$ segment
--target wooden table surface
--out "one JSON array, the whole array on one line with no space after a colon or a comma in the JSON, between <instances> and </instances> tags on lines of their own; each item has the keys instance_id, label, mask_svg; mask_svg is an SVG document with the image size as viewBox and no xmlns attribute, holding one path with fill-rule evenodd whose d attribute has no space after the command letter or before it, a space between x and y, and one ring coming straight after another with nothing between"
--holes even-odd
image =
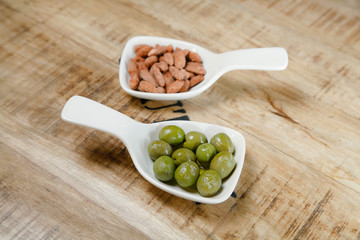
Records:
<instances>
[{"instance_id":1,"label":"wooden table surface","mask_svg":"<svg viewBox=\"0 0 360 240\"><path fill-rule=\"evenodd\" d=\"M0 0L0 239L360 239L360 2L356 0L250 1L130 1L112 0L94 1ZM126 147L119 139L101 132L63 122L59 116L66 101L73 95L85 96L117 110L140 122L147 123L172 119L185 119L223 125L239 131L246 137L247 149L243 170L232 197L220 204L213 205L199 204L173 196L151 185L136 171ZM142 100L129 96L121 89L118 79L118 62L127 39L139 35L150 35L174 38L192 42L218 53L237 49L278 46L288 49L289 65L285 71L233 71L225 74L209 89L201 95L188 100L163 102Z\"/></svg>"}]
</instances>

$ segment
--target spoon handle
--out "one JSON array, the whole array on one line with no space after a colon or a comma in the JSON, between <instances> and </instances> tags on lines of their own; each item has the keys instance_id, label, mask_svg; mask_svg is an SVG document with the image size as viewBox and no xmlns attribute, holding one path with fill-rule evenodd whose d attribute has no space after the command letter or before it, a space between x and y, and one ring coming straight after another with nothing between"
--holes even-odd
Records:
<instances>
[{"instance_id":1,"label":"spoon handle","mask_svg":"<svg viewBox=\"0 0 360 240\"><path fill-rule=\"evenodd\" d=\"M106 132L116 136L121 139L125 143L132 139L131 133L131 129L141 129L145 124L138 122L115 110L108 107L97 102L84 97L78 96L73 96L68 100L63 109L61 114L61 118L65 121Z\"/></svg>"},{"instance_id":2,"label":"spoon handle","mask_svg":"<svg viewBox=\"0 0 360 240\"><path fill-rule=\"evenodd\" d=\"M268 48L261 48L245 49L237 50L221 53L218 57L220 68L225 72L233 70L283 70L287 68L288 62L288 56L287 52L284 48L276 47L272 47Z\"/></svg>"}]
</instances>

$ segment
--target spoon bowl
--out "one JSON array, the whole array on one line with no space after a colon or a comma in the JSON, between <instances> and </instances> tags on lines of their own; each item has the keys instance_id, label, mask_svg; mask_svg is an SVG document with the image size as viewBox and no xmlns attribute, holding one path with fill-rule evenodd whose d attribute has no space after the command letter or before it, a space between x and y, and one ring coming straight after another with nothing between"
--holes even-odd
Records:
<instances>
[{"instance_id":1,"label":"spoon bowl","mask_svg":"<svg viewBox=\"0 0 360 240\"><path fill-rule=\"evenodd\" d=\"M288 64L288 56L286 50L283 48L277 47L263 48L243 49L220 53L215 53L195 44L184 41L174 39L149 36L139 36L129 39L123 50L119 66L119 79L121 87L129 94L139 98L153 100L161 100L165 101L172 100L180 100L194 97L202 93L217 81L224 73L234 70L285 70ZM175 48L186 49L197 53L201 56L206 73L203 81L194 87L190 88L188 92L178 93L150 93L134 90L129 87L130 76L129 76L127 67L131 58L135 57L134 46L139 44L147 44L153 46L156 44L163 45L171 45Z\"/></svg>"},{"instance_id":2,"label":"spoon bowl","mask_svg":"<svg viewBox=\"0 0 360 240\"><path fill-rule=\"evenodd\" d=\"M65 121L106 132L119 138L125 144L135 166L138 171L148 182L169 193L182 198L200 203L213 204L221 203L229 198L234 190L239 179L243 166L245 154L245 140L242 134L232 129L221 126L199 122L187 121L169 121L147 124L138 122L115 110L87 98L79 96L73 96L66 103L62 111L61 118ZM160 131L165 125L176 125L183 129L185 133L191 131L198 131L204 133L209 140L216 134L222 132L227 134L232 140L235 147L235 156L236 166L230 177L223 181L222 187L217 194L211 197L203 197L196 191L189 191L182 188L176 184L165 183L158 180L153 173L153 162L149 157L147 148L150 142L157 139Z\"/></svg>"}]
</instances>

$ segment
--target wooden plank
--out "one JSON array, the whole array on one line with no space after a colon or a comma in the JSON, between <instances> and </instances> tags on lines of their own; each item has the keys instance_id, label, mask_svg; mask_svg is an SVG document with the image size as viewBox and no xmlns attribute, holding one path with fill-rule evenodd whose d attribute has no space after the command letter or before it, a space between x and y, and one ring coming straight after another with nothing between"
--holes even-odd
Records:
<instances>
[{"instance_id":1,"label":"wooden plank","mask_svg":"<svg viewBox=\"0 0 360 240\"><path fill-rule=\"evenodd\" d=\"M210 106L209 113L214 115L220 112L223 119L231 122L237 118L235 125L240 128L253 134L268 143L282 150L287 154L348 186L358 192L360 191L357 175L359 147L357 143L352 142L359 137L360 122L355 118L303 94L299 91L283 88L274 81L260 81L249 85L250 80L244 73L235 73L227 75L231 85L216 83L212 89L208 90L208 94L222 104L213 104L211 99L204 95L197 97L193 104L200 106ZM332 136L333 131L338 133Z\"/></svg>"},{"instance_id":2,"label":"wooden plank","mask_svg":"<svg viewBox=\"0 0 360 240\"><path fill-rule=\"evenodd\" d=\"M3 137L8 146L16 147L21 152L28 152L29 159L35 164L63 181L98 205L111 211L123 211L128 208L129 200L144 209L148 215L164 220L165 227L175 231L171 226L179 222L178 216L182 217L180 230L189 236L196 236L200 237L233 234L238 237L253 230L254 221L260 217L266 222L267 217L274 218L270 213L277 215L281 219L286 216L279 215L279 207L291 218L279 225L279 232L274 229L272 225L266 226L274 231L271 235L280 236L286 233L286 229L282 228L292 221L302 227L295 228L290 235L303 234L298 231L311 232L310 227L306 225L309 218L316 213L317 206L330 190L333 207L322 207L321 214L330 215L322 220L330 227L336 228L338 217L349 223L342 234L351 234L358 224L356 216L360 213L356 210L357 200L347 199L346 195L351 194L359 200L359 194L346 189L336 181L330 180L327 184L322 174L317 173L310 168L269 145L259 144L260 140L247 134L248 146L252 151L248 152L244 172L236 190L237 198L218 205L198 205L163 193L148 183L136 172L131 172L122 180L117 175L124 167L122 159L121 164L112 161L111 169L105 168L95 157L94 162L89 162L90 156L80 157L60 147L56 149L49 136L45 139L34 136L23 127L21 132L12 135L9 129L15 129L20 125L9 116L1 122ZM267 155L268 165L262 166L255 162L255 160ZM231 223L239 224L239 210L244 228L240 233ZM314 231L323 237L327 236L328 232L325 228L324 232L318 230ZM315 226L325 224L316 217ZM36 150L30 151L33 147L41 143L41 147ZM290 207L286 204L279 204L283 201L291 201ZM150 221L149 227L154 228L157 223ZM184 206L185 211L177 208L178 204ZM336 217L332 222L329 218L335 213ZM304 212L300 212L300 205L305 208ZM303 186L296 186L301 179ZM248 221L248 215L252 216L253 221ZM261 230L259 234L270 234ZM173 219L173 222L165 221L165 219ZM222 221L230 221L229 226ZM124 181L120 186L116 183ZM47 147L50 151L42 148ZM119 159L125 158L120 155ZM125 205L120 209L120 205ZM151 208L147 208L150 203ZM226 227L221 227L224 223ZM40 152L43 156L39 157ZM341 204L342 208L337 204Z\"/></svg>"},{"instance_id":3,"label":"wooden plank","mask_svg":"<svg viewBox=\"0 0 360 240\"><path fill-rule=\"evenodd\" d=\"M247 1L229 1L225 4L212 1L138 1L134 2L112 0L92 1L5 1L0 3L0 239L35 238L155 239L358 239L360 235L360 178L359 174L360 144L360 83L359 79L360 21L358 1ZM247 152L243 171L233 195L223 203L215 205L197 204L171 195L153 186L141 177L134 167L126 147L120 140L107 134L66 123L60 120L61 109L71 95L82 95L111 107L138 121L147 123L173 119L182 119L220 124L244 133L247 143ZM118 61L126 40L135 35L153 35L171 37L194 42L218 53L241 48L281 46L288 50L290 61L286 71L276 72L254 71L240 71L228 73L201 95L189 100L162 102L140 100L129 96L120 87L118 81Z\"/></svg>"},{"instance_id":4,"label":"wooden plank","mask_svg":"<svg viewBox=\"0 0 360 240\"><path fill-rule=\"evenodd\" d=\"M92 202L92 200L80 195L76 190L42 168L34 164L25 156L19 154L17 149L13 149L1 142L0 150L2 158L0 163L1 169L0 195L1 197L1 213L0 235L3 239L28 238L70 238L75 235L82 238L106 238L121 234L125 237L135 237L141 239L148 239L143 235L126 223L121 221L112 214ZM78 227L82 228L81 232L78 231ZM101 231L104 227L108 231ZM19 166L23 171L18 171Z\"/></svg>"},{"instance_id":5,"label":"wooden plank","mask_svg":"<svg viewBox=\"0 0 360 240\"><path fill-rule=\"evenodd\" d=\"M134 232L144 232L149 237L153 238L162 236L167 238L174 234L181 238L183 234L175 229L166 228L161 225L165 224L151 217L153 216L144 210L139 209L135 202L129 200L126 195L121 194L121 190L117 188L118 178L108 178L104 173L104 167L96 163L89 162L89 159L79 156L74 156L72 152L60 147L56 148L55 143L30 132L24 125L20 132L16 130L16 126L22 125L19 122L13 121L12 117L2 112L2 116L8 116L2 123L2 140L11 148L16 148L19 152L23 153L27 152L28 161L49 174L55 178L60 180L59 184L71 187L79 197L86 199L85 206L82 200L78 208L73 201L75 196L70 196L68 202L72 214L78 210L78 216L82 216L84 220L89 218L83 214L95 207L91 203L97 204L98 208L93 210L94 217L101 212L99 209L104 209L107 213L112 215L106 217L107 221L112 221L116 218L120 218L131 226L136 227L137 231L132 231L131 228L119 229L116 231L123 232L128 232L129 236ZM113 238L121 235L112 232L106 222L101 222L102 226L93 221L92 229L84 231L85 236L91 236L91 232L96 230L93 225L97 226L101 229L105 228L107 231L99 231L100 233L113 234ZM38 193L34 192L34 202L39 201L43 197ZM52 206L46 200L40 203L45 203L48 208L56 210L57 206ZM49 199L54 195L44 188L42 194L46 194ZM125 223L118 223L112 222L115 230L118 226L125 225ZM62 189L61 187L56 191L64 191L71 194L70 188ZM59 197L55 198L56 204L62 204L63 200ZM83 220L78 220L75 225L82 228ZM2 170L10 163L4 160ZM39 182L46 183L46 180L40 178ZM149 225L138 224L144 221ZM54 180L50 180L51 184L55 184ZM17 131L16 135L12 131ZM39 208L44 207L40 204ZM62 213L62 209L58 210ZM31 176L35 174L28 174Z\"/></svg>"},{"instance_id":6,"label":"wooden plank","mask_svg":"<svg viewBox=\"0 0 360 240\"><path fill-rule=\"evenodd\" d=\"M289 51L290 63L288 70L282 74L269 73L271 77L292 87L300 88L305 92L358 117L359 116L360 101L353 102L353 98L359 99L358 92L353 90L358 88L360 71L357 67L360 63L357 45L360 41L360 35L359 28L360 18L357 13L347 8L340 8L335 12L334 7L308 2L287 6L280 10L269 9L259 4L232 4L228 7L221 6L216 2L199 4L193 6L174 2L169 5L167 14L171 15L182 14L190 14L187 18L179 22L164 15L157 14L161 5L150 5L146 2L139 2L135 5L131 5L132 9L125 3L121 6L115 5L110 1L112 11L106 13L115 19L111 23L102 18L97 18L95 14L86 15L86 11L75 13L76 8L71 8L56 16L62 19L53 18L47 23L53 28L65 35L69 35L73 32L79 33L82 37L87 35L86 39L81 39L75 35L71 37L76 41L115 59L119 57L124 43L131 35L125 34L127 24L136 25L141 35L150 29L153 35L157 35L158 27L168 34L164 36L179 38L197 43L216 52L221 52L243 48L278 46L284 47ZM308 19L297 12L308 11L310 16L314 16L311 11L331 12L337 13L331 17L332 25L340 26L339 29L348 29L346 33L341 33L337 30L330 31L314 24L302 23L300 19ZM126 15L130 11L134 18L131 22L118 22L114 23L117 16ZM114 39L106 39L109 35L117 33L118 29L122 29L120 42ZM200 21L196 18L203 18L215 10L218 17ZM273 15L262 14L260 18L255 11L273 11ZM79 18L78 21L81 25L70 24L74 15ZM235 29L241 29L237 35L225 34ZM144 24L155 20L157 28ZM337 23L338 18L343 19L345 27ZM113 44L104 50L104 41ZM334 100L338 94L343 98L341 102ZM106 25L105 35L98 35L105 32L98 29ZM66 28L59 24L64 20L68 23ZM174 34L177 28L186 34ZM312 37L320 31L324 34L319 37ZM197 25L187 28L193 22L198 22ZM287 29L288 36L283 35L284 29ZM302 31L297 32L293 30L294 26ZM239 7L248 11L236 11ZM207 24L212 25L211 29L205 28ZM207 41L208 37L218 41ZM327 41L335 37L338 41ZM82 9L90 5L78 7ZM99 45L92 45L95 41ZM115 53L112 49L119 49ZM301 45L298 39L302 39ZM206 33L202 30L207 29Z\"/></svg>"}]
</instances>

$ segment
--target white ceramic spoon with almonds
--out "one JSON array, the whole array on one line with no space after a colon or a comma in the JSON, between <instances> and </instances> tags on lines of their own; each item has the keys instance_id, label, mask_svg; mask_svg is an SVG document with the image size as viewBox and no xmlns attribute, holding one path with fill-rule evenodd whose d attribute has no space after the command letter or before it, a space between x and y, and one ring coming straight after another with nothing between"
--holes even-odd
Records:
<instances>
[{"instance_id":1,"label":"white ceramic spoon with almonds","mask_svg":"<svg viewBox=\"0 0 360 240\"><path fill-rule=\"evenodd\" d=\"M148 36L139 36L129 39L123 50L119 66L119 79L121 87L129 94L136 97L144 99L165 101L170 100L180 100L195 97L203 92L211 86L225 73L234 70L283 70L287 68L288 62L288 58L287 51L283 48L277 47L263 48L243 49L220 53L215 53L195 44L179 40L167 38ZM149 93L131 89L129 86L130 77L127 68L131 58L135 57L134 46L139 45L140 44L147 44L151 46L160 45L172 45L174 49L177 47L181 49L186 49L197 53L201 56L206 73L202 82L191 88L188 92L180 93Z\"/></svg>"},{"instance_id":2,"label":"white ceramic spoon with almonds","mask_svg":"<svg viewBox=\"0 0 360 240\"><path fill-rule=\"evenodd\" d=\"M148 124L138 122L119 112L99 103L84 97L77 96L73 96L66 103L62 111L61 118L65 121L106 132L119 138L125 145L138 172L148 181L152 184L165 191L176 196L186 199L201 203L212 204L216 204L227 200L233 192L239 179L243 166L245 154L245 140L242 134L232 129L221 126L199 122L187 121L167 121ZM222 132L227 134L231 139L235 147L235 151L234 155L236 163L236 167L229 177L223 181L222 186L218 193L211 197L203 197L195 191L188 191L175 184L169 184L158 180L153 173L153 163L148 154L148 146L150 142L157 139L160 131L165 125L176 125L183 129L185 133L191 131L198 131L204 133L209 139L216 134Z\"/></svg>"}]
</instances>

